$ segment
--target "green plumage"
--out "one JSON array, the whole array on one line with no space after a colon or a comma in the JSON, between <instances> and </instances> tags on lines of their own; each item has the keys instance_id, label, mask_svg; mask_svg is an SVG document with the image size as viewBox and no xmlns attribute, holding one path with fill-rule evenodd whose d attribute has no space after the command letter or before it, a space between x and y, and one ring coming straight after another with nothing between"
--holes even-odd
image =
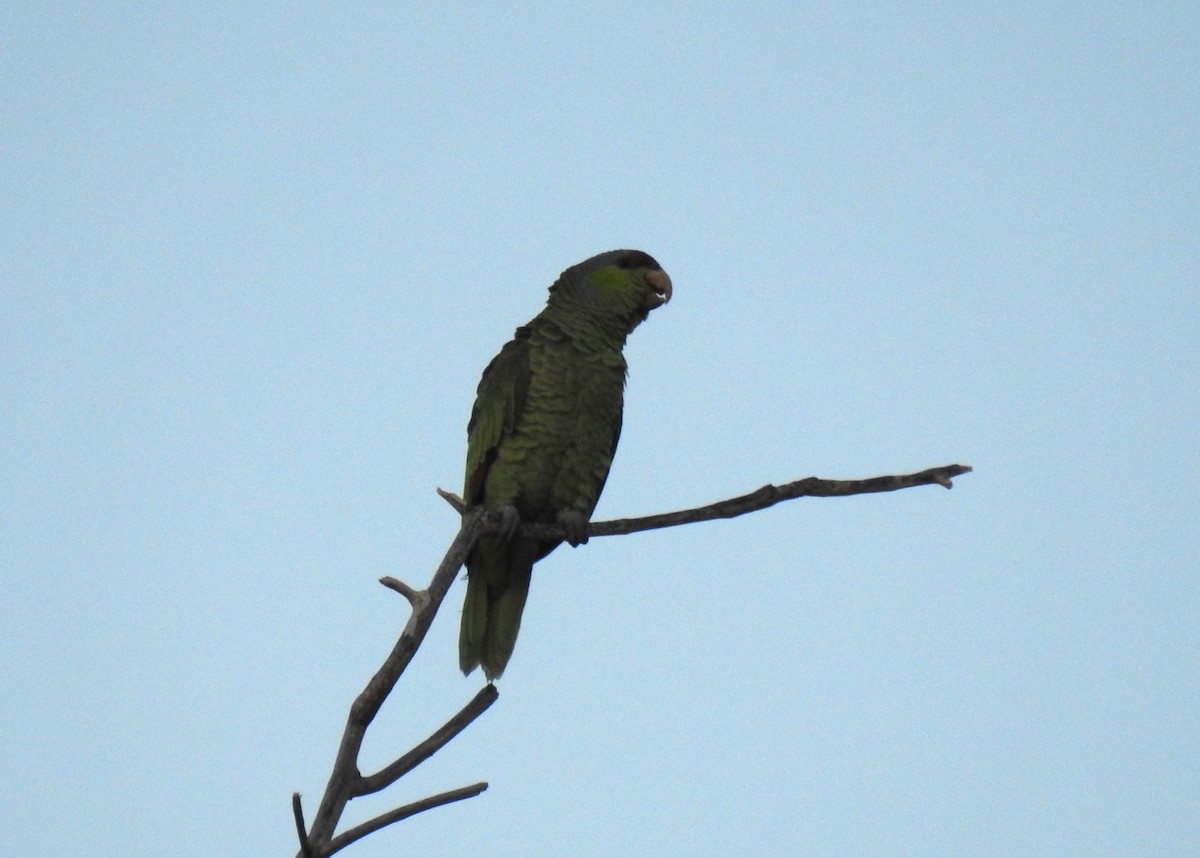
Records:
<instances>
[{"instance_id":1,"label":"green plumage","mask_svg":"<svg viewBox=\"0 0 1200 858\"><path fill-rule=\"evenodd\" d=\"M640 251L621 250L604 253L566 270L551 287L546 308L514 335L483 372L469 424L464 500L469 504L503 511L507 532L483 535L467 560L468 582L460 635L460 665L465 674L481 665L489 681L500 677L512 653L529 588L532 565L560 544L513 535L518 522L562 523L574 545L586 540L586 527L604 486L620 434L626 364L622 351L627 335L672 293L670 280L653 258Z\"/></svg>"}]
</instances>

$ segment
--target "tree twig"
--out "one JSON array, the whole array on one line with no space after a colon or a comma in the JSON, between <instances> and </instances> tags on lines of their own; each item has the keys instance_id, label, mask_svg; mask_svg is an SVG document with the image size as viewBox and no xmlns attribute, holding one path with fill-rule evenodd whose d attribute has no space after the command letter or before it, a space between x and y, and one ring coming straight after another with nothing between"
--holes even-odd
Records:
<instances>
[{"instance_id":1,"label":"tree twig","mask_svg":"<svg viewBox=\"0 0 1200 858\"><path fill-rule=\"evenodd\" d=\"M617 535L719 519L728 519L767 508L783 501L805 497L842 497L862 494L887 492L927 485L940 485L947 489L952 488L952 478L971 472L972 467L954 464L903 475L892 475L852 480L837 480L809 477L778 486L769 484L749 493L696 508L638 518L614 520L599 523L588 532L597 536Z\"/></svg>"},{"instance_id":2,"label":"tree twig","mask_svg":"<svg viewBox=\"0 0 1200 858\"><path fill-rule=\"evenodd\" d=\"M308 838L303 812L300 792L293 792L292 799L293 814L298 836L300 843L300 854L305 858L314 858L314 854Z\"/></svg>"},{"instance_id":3,"label":"tree twig","mask_svg":"<svg viewBox=\"0 0 1200 858\"><path fill-rule=\"evenodd\" d=\"M488 785L485 781L444 792L400 807L373 818L340 834L331 841L326 855L331 855L367 835L389 825L430 809L473 797L487 790Z\"/></svg>"},{"instance_id":4,"label":"tree twig","mask_svg":"<svg viewBox=\"0 0 1200 858\"><path fill-rule=\"evenodd\" d=\"M489 683L456 715L423 742L393 762L374 774L361 777L355 793L355 797L382 790L419 765L447 744L498 699L498 692L495 686Z\"/></svg>"},{"instance_id":5,"label":"tree twig","mask_svg":"<svg viewBox=\"0 0 1200 858\"><path fill-rule=\"evenodd\" d=\"M421 592L416 590L405 583L391 576L384 576L379 579L379 583L405 597L414 608L418 607L418 602L420 598Z\"/></svg>"}]
</instances>

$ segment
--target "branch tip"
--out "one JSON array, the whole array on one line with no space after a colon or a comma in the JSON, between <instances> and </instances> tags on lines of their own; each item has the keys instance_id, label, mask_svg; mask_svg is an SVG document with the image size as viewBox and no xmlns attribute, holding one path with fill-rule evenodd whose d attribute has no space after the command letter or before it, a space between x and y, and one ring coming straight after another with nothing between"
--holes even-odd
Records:
<instances>
[{"instance_id":1,"label":"branch tip","mask_svg":"<svg viewBox=\"0 0 1200 858\"><path fill-rule=\"evenodd\" d=\"M303 810L301 800L301 794L298 792L293 792L292 797L292 808L301 850L301 854L306 858L315 858L315 854L309 841L303 814Z\"/></svg>"},{"instance_id":2,"label":"branch tip","mask_svg":"<svg viewBox=\"0 0 1200 858\"><path fill-rule=\"evenodd\" d=\"M456 510L460 515L467 511L468 507L464 500L454 493L444 490L440 488L436 488L437 494L441 497Z\"/></svg>"},{"instance_id":3,"label":"branch tip","mask_svg":"<svg viewBox=\"0 0 1200 858\"><path fill-rule=\"evenodd\" d=\"M391 576L384 576L379 579L379 583L405 597L412 606L416 607L421 591L418 591L401 581Z\"/></svg>"}]
</instances>

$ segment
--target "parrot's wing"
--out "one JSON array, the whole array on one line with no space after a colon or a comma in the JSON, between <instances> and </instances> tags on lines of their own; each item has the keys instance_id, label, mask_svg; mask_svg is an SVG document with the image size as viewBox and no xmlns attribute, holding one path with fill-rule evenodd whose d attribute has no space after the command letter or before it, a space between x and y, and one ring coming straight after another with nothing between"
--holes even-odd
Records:
<instances>
[{"instance_id":1,"label":"parrot's wing","mask_svg":"<svg viewBox=\"0 0 1200 858\"><path fill-rule=\"evenodd\" d=\"M530 329L525 326L517 329L514 339L508 342L484 370L468 426L468 443L464 500L469 506L483 502L484 486L488 470L502 441L513 433L523 410L530 379Z\"/></svg>"},{"instance_id":2,"label":"parrot's wing","mask_svg":"<svg viewBox=\"0 0 1200 858\"><path fill-rule=\"evenodd\" d=\"M619 408L615 414L612 423L612 442L609 452L608 458L609 466L604 468L603 474L600 479L595 491L594 498L598 501L607 480L611 463L617 447L622 427L622 409Z\"/></svg>"}]
</instances>

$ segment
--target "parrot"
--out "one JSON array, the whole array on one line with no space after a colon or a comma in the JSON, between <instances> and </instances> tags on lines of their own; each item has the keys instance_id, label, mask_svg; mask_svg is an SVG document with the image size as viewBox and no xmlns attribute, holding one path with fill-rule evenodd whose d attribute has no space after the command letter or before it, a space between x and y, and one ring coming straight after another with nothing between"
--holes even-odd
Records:
<instances>
[{"instance_id":1,"label":"parrot","mask_svg":"<svg viewBox=\"0 0 1200 858\"><path fill-rule=\"evenodd\" d=\"M627 336L654 310L671 300L672 280L652 256L642 251L626 249L605 252L567 268L550 287L546 306L505 344L482 373L467 428L468 438L463 499L469 508L479 506L499 514L499 530L481 535L466 559L467 583L459 640L460 668L466 675L480 665L489 684L501 676L511 658L530 586L532 566L562 542L518 536L520 522L559 524L572 547L587 542L587 527L608 475L621 431L627 363L622 352Z\"/></svg>"}]
</instances>

